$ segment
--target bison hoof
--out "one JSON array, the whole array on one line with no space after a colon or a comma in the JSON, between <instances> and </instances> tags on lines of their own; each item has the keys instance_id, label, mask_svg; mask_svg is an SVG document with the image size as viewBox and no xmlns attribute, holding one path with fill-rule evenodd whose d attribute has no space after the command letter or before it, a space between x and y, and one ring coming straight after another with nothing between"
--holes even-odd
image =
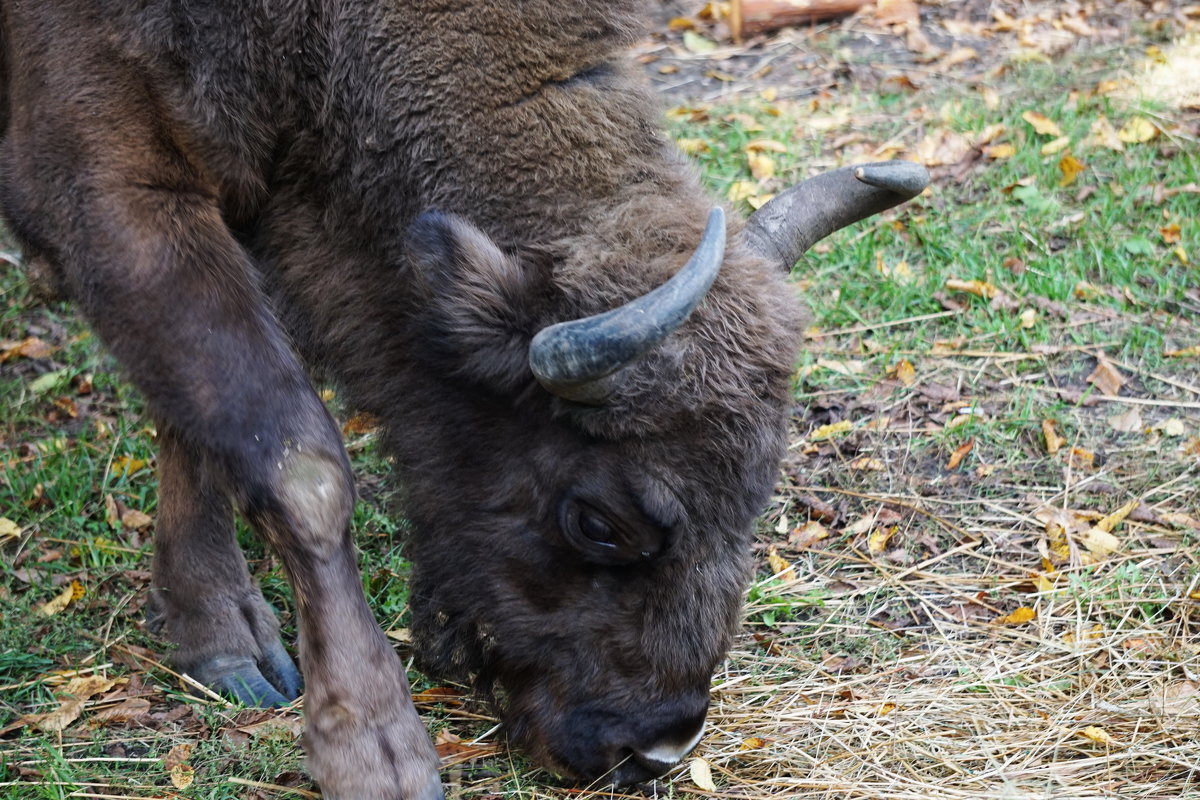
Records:
<instances>
[{"instance_id":1,"label":"bison hoof","mask_svg":"<svg viewBox=\"0 0 1200 800\"><path fill-rule=\"evenodd\" d=\"M439 761L427 734L415 714L403 715L400 721L383 725L372 725L361 719L342 719L330 726L323 725L322 715L310 711L305 736L309 770L326 800L445 800L438 773Z\"/></svg>"},{"instance_id":2,"label":"bison hoof","mask_svg":"<svg viewBox=\"0 0 1200 800\"><path fill-rule=\"evenodd\" d=\"M301 675L281 644L277 641L263 648L263 655L257 660L248 656L220 656L212 658L194 667L192 677L217 692L246 706L268 708L284 706L297 698L303 687Z\"/></svg>"}]
</instances>

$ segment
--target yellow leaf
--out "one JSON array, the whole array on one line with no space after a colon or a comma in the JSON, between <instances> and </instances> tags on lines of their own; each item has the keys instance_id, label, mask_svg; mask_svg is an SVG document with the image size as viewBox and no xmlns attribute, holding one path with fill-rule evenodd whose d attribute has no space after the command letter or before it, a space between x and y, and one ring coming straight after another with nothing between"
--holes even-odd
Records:
<instances>
[{"instance_id":1,"label":"yellow leaf","mask_svg":"<svg viewBox=\"0 0 1200 800\"><path fill-rule=\"evenodd\" d=\"M19 538L21 529L15 522L5 517L0 517L0 546L10 540Z\"/></svg>"},{"instance_id":2,"label":"yellow leaf","mask_svg":"<svg viewBox=\"0 0 1200 800\"><path fill-rule=\"evenodd\" d=\"M747 204L754 210L758 210L776 196L772 193L762 195L755 195L746 199Z\"/></svg>"},{"instance_id":3,"label":"yellow leaf","mask_svg":"<svg viewBox=\"0 0 1200 800\"><path fill-rule=\"evenodd\" d=\"M1076 732L1081 736L1097 743L1110 746L1114 746L1118 743L1104 729L1098 726L1088 726Z\"/></svg>"},{"instance_id":4,"label":"yellow leaf","mask_svg":"<svg viewBox=\"0 0 1200 800\"><path fill-rule=\"evenodd\" d=\"M750 737L743 740L739 746L739 750L743 751L763 749L767 744L763 738L759 737Z\"/></svg>"},{"instance_id":5,"label":"yellow leaf","mask_svg":"<svg viewBox=\"0 0 1200 800\"><path fill-rule=\"evenodd\" d=\"M905 386L911 387L916 382L915 373L915 369L909 360L902 360L894 366L894 373L897 379Z\"/></svg>"},{"instance_id":6,"label":"yellow leaf","mask_svg":"<svg viewBox=\"0 0 1200 800\"><path fill-rule=\"evenodd\" d=\"M392 640L407 644L412 643L412 637L411 630L407 628L399 628L386 631L386 636Z\"/></svg>"},{"instance_id":7,"label":"yellow leaf","mask_svg":"<svg viewBox=\"0 0 1200 800\"><path fill-rule=\"evenodd\" d=\"M1066 186L1072 184L1076 179L1078 175L1086 169L1086 165L1070 154L1066 154L1059 160L1059 166L1062 176L1059 181L1059 186Z\"/></svg>"},{"instance_id":8,"label":"yellow leaf","mask_svg":"<svg viewBox=\"0 0 1200 800\"><path fill-rule=\"evenodd\" d=\"M1060 152L1070 145L1072 139L1068 136L1061 136L1042 146L1041 153L1044 156L1054 155Z\"/></svg>"},{"instance_id":9,"label":"yellow leaf","mask_svg":"<svg viewBox=\"0 0 1200 800\"><path fill-rule=\"evenodd\" d=\"M84 596L85 592L84 588L80 582L73 580L59 595L46 603L39 609L40 613L46 616L52 616L62 612L72 604Z\"/></svg>"},{"instance_id":10,"label":"yellow leaf","mask_svg":"<svg viewBox=\"0 0 1200 800\"><path fill-rule=\"evenodd\" d=\"M1036 611L1032 608L1022 606L1009 614L996 619L995 623L1006 625L1021 625L1033 621L1037 616Z\"/></svg>"},{"instance_id":11,"label":"yellow leaf","mask_svg":"<svg viewBox=\"0 0 1200 800\"><path fill-rule=\"evenodd\" d=\"M985 281L973 280L963 280L951 278L946 280L944 285L947 290L954 291L960 291L972 294L986 299L990 299L994 297L998 291L997 287Z\"/></svg>"},{"instance_id":12,"label":"yellow leaf","mask_svg":"<svg viewBox=\"0 0 1200 800\"><path fill-rule=\"evenodd\" d=\"M1048 454L1053 455L1057 453L1062 446L1066 444L1067 440L1058 434L1055 428L1055 421L1046 419L1042 421L1042 430Z\"/></svg>"},{"instance_id":13,"label":"yellow leaf","mask_svg":"<svg viewBox=\"0 0 1200 800\"><path fill-rule=\"evenodd\" d=\"M1027 308L1019 314L1019 324L1022 329L1029 329L1035 326L1038 316L1036 310L1032 308Z\"/></svg>"},{"instance_id":14,"label":"yellow leaf","mask_svg":"<svg viewBox=\"0 0 1200 800\"><path fill-rule=\"evenodd\" d=\"M750 153L763 152L786 153L787 149L786 145L776 140L760 138L750 141L744 146L744 150Z\"/></svg>"},{"instance_id":15,"label":"yellow leaf","mask_svg":"<svg viewBox=\"0 0 1200 800\"><path fill-rule=\"evenodd\" d=\"M845 420L838 422L829 424L818 427L808 439L815 441L834 437L849 432L853 427L853 423L849 420Z\"/></svg>"},{"instance_id":16,"label":"yellow leaf","mask_svg":"<svg viewBox=\"0 0 1200 800\"><path fill-rule=\"evenodd\" d=\"M806 549L829 536L829 531L820 522L811 521L789 534L789 544L796 549Z\"/></svg>"},{"instance_id":17,"label":"yellow leaf","mask_svg":"<svg viewBox=\"0 0 1200 800\"><path fill-rule=\"evenodd\" d=\"M880 459L865 457L861 457L852 461L848 464L848 468L852 471L886 471L886 466Z\"/></svg>"},{"instance_id":18,"label":"yellow leaf","mask_svg":"<svg viewBox=\"0 0 1200 800\"><path fill-rule=\"evenodd\" d=\"M1182 245L1174 247L1172 251L1181 264L1185 265L1189 264L1189 258L1186 250Z\"/></svg>"},{"instance_id":19,"label":"yellow leaf","mask_svg":"<svg viewBox=\"0 0 1200 800\"><path fill-rule=\"evenodd\" d=\"M1060 127L1055 122L1039 112L1033 111L1027 111L1022 114L1022 118L1031 125L1038 134L1059 137L1063 135Z\"/></svg>"},{"instance_id":20,"label":"yellow leaf","mask_svg":"<svg viewBox=\"0 0 1200 800\"><path fill-rule=\"evenodd\" d=\"M148 464L147 460L135 458L131 456L125 455L114 459L112 463L112 470L113 474L118 475L128 476L145 468Z\"/></svg>"},{"instance_id":21,"label":"yellow leaf","mask_svg":"<svg viewBox=\"0 0 1200 800\"><path fill-rule=\"evenodd\" d=\"M1160 131L1153 123L1141 116L1134 116L1118 131L1118 138L1125 143L1135 144L1148 142L1157 137Z\"/></svg>"},{"instance_id":22,"label":"yellow leaf","mask_svg":"<svg viewBox=\"0 0 1200 800\"><path fill-rule=\"evenodd\" d=\"M169 774L172 785L177 789L181 790L187 788L193 783L195 778L194 769L191 765L184 763L180 763L172 767Z\"/></svg>"},{"instance_id":23,"label":"yellow leaf","mask_svg":"<svg viewBox=\"0 0 1200 800\"><path fill-rule=\"evenodd\" d=\"M1073 467L1081 469L1091 469L1094 465L1095 455L1093 452L1083 448L1073 447L1068 454L1069 461Z\"/></svg>"},{"instance_id":24,"label":"yellow leaf","mask_svg":"<svg viewBox=\"0 0 1200 800\"><path fill-rule=\"evenodd\" d=\"M1121 543L1119 539L1109 532L1095 526L1082 533L1079 538L1080 543L1093 555L1099 558L1104 558L1121 548Z\"/></svg>"},{"instance_id":25,"label":"yellow leaf","mask_svg":"<svg viewBox=\"0 0 1200 800\"><path fill-rule=\"evenodd\" d=\"M898 530L898 526L892 526L885 528L877 528L868 536L868 550L872 556L879 556L884 552L888 543Z\"/></svg>"},{"instance_id":26,"label":"yellow leaf","mask_svg":"<svg viewBox=\"0 0 1200 800\"><path fill-rule=\"evenodd\" d=\"M693 783L698 787L709 792L716 792L716 786L713 780L710 765L702 758L693 758L689 764L689 774Z\"/></svg>"},{"instance_id":27,"label":"yellow leaf","mask_svg":"<svg viewBox=\"0 0 1200 800\"><path fill-rule=\"evenodd\" d=\"M694 20L686 17L673 17L668 23L668 29L674 31L693 30L696 26Z\"/></svg>"},{"instance_id":28,"label":"yellow leaf","mask_svg":"<svg viewBox=\"0 0 1200 800\"><path fill-rule=\"evenodd\" d=\"M1181 226L1177 223L1170 223L1170 224L1160 227L1159 231L1165 243L1170 244L1177 244L1181 239Z\"/></svg>"},{"instance_id":29,"label":"yellow leaf","mask_svg":"<svg viewBox=\"0 0 1200 800\"><path fill-rule=\"evenodd\" d=\"M791 563L778 554L776 547L773 544L768 550L767 557L768 563L773 576L777 577L784 580L792 580L796 577Z\"/></svg>"},{"instance_id":30,"label":"yellow leaf","mask_svg":"<svg viewBox=\"0 0 1200 800\"><path fill-rule=\"evenodd\" d=\"M739 180L731 183L726 195L729 200L733 202L739 202L744 201L753 196L757 191L757 185L754 181Z\"/></svg>"},{"instance_id":31,"label":"yellow leaf","mask_svg":"<svg viewBox=\"0 0 1200 800\"><path fill-rule=\"evenodd\" d=\"M985 86L981 86L979 90L982 96L985 107L989 110L994 111L999 108L1001 101L999 93L993 88Z\"/></svg>"},{"instance_id":32,"label":"yellow leaf","mask_svg":"<svg viewBox=\"0 0 1200 800\"><path fill-rule=\"evenodd\" d=\"M1101 530L1106 532L1110 532L1118 525L1126 519L1140 504L1140 500L1134 500L1129 502L1114 512L1104 517L1097 521L1095 526Z\"/></svg>"},{"instance_id":33,"label":"yellow leaf","mask_svg":"<svg viewBox=\"0 0 1200 800\"><path fill-rule=\"evenodd\" d=\"M706 140L697 138L681 138L676 140L677 146L685 153L689 155L696 155L710 151L710 146Z\"/></svg>"},{"instance_id":34,"label":"yellow leaf","mask_svg":"<svg viewBox=\"0 0 1200 800\"><path fill-rule=\"evenodd\" d=\"M774 160L769 156L755 152L750 152L747 156L750 172L755 179L760 181L769 179L775 176L776 166Z\"/></svg>"},{"instance_id":35,"label":"yellow leaf","mask_svg":"<svg viewBox=\"0 0 1200 800\"><path fill-rule=\"evenodd\" d=\"M994 160L1001 160L1009 158L1016 154L1016 149L1012 144L1006 143L990 145L983 148L984 155Z\"/></svg>"},{"instance_id":36,"label":"yellow leaf","mask_svg":"<svg viewBox=\"0 0 1200 800\"><path fill-rule=\"evenodd\" d=\"M1200 345L1194 345L1181 349L1167 351L1163 354L1167 357L1193 357L1200 356Z\"/></svg>"}]
</instances>

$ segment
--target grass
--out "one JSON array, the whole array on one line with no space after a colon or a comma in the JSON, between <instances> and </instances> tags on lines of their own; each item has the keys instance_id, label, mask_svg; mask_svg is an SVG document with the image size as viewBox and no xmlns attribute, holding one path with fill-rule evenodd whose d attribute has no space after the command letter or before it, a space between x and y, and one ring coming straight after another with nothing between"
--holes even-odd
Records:
<instances>
[{"instance_id":1,"label":"grass","mask_svg":"<svg viewBox=\"0 0 1200 800\"><path fill-rule=\"evenodd\" d=\"M1195 553L1200 530L1200 358L1168 354L1200 343L1200 196L1169 191L1200 182L1197 115L1137 92L1160 56L1189 43L1179 31L1143 19L1118 46L1083 43L1047 62L1022 58L1013 33L996 37L1012 46L972 73L920 71L914 88L877 93L848 82L817 102L775 101L753 93L714 104L690 102L670 115L671 133L694 152L713 191L758 200L813 171L881 155L941 159L931 191L903 209L833 236L796 268L795 276L813 312L807 347L798 362L792 444L756 543L762 564L748 597L743 634L715 678L709 731L695 753L711 770L716 792L701 789L686 765L655 787L658 796L877 798L1200 798L1200 566ZM188 696L140 621L152 532L112 523L112 505L156 515L152 436L136 396L68 308L38 302L14 268L0 270L0 340L43 339L57 351L0 363L0 514L20 526L0 562L0 730L61 705L56 694L73 675L120 681L87 702L78 721L59 734L13 728L0 735L0 799L83 797L220 799L312 797L296 747L297 711L261 712ZM458 692L412 674L422 713L445 751L448 796L467 799L624 796L564 785L497 743L493 720ZM404 521L395 517L388 465L367 432L346 436L363 498L355 516L367 593L382 627L403 637L407 602ZM292 637L290 595L269 552L244 535L252 566ZM1085 144L1101 115L1118 131L1142 117L1160 133L1117 150ZM1052 156L1023 114L1033 110L1053 120L1072 142ZM961 147L995 124L1004 128L989 144L1013 146L1011 154L994 159ZM1087 382L1103 356L1126 381L1114 397ZM862 69L876 56L844 47L836 32L815 45ZM772 159L776 176L756 178L749 171L747 144L780 142L756 152ZM39 612L74 580L85 593L57 615ZM987 282L999 301L947 288L947 280ZM1086 166L1068 186L1059 162L1068 151ZM147 705L131 720L113 711L138 700ZM185 748L190 774L170 770ZM1063 443L1050 453L1046 420ZM1097 539L1093 528L1107 525L1114 540ZM1117 524L1102 520L1139 504Z\"/></svg>"}]
</instances>

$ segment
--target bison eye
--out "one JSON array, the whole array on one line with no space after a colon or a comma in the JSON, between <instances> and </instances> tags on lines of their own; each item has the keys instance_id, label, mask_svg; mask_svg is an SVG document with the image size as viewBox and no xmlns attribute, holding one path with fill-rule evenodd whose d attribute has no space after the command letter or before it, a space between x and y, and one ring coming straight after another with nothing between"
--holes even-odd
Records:
<instances>
[{"instance_id":1,"label":"bison eye","mask_svg":"<svg viewBox=\"0 0 1200 800\"><path fill-rule=\"evenodd\" d=\"M616 537L612 527L604 518L589 509L581 508L578 517L578 523L580 531L585 537L596 544L609 548L617 547Z\"/></svg>"},{"instance_id":2,"label":"bison eye","mask_svg":"<svg viewBox=\"0 0 1200 800\"><path fill-rule=\"evenodd\" d=\"M613 566L647 560L658 554L663 549L665 533L655 526L640 522L634 522L602 512L593 505L569 496L561 506L561 526L565 539L588 560L596 563Z\"/></svg>"}]
</instances>

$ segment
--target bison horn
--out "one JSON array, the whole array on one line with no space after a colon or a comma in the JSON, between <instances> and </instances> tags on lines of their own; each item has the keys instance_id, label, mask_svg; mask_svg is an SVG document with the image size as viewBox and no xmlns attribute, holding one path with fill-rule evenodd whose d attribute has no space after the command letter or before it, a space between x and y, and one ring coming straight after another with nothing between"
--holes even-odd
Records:
<instances>
[{"instance_id":1,"label":"bison horn","mask_svg":"<svg viewBox=\"0 0 1200 800\"><path fill-rule=\"evenodd\" d=\"M610 375L632 363L656 346L683 323L703 299L720 269L725 249L725 217L722 209L716 207L710 214L699 246L683 268L662 285L618 308L589 317L555 324L540 331L532 340L529 356L530 368L540 383L553 394L581 403L600 404L614 387Z\"/></svg>"},{"instance_id":2,"label":"bison horn","mask_svg":"<svg viewBox=\"0 0 1200 800\"><path fill-rule=\"evenodd\" d=\"M904 161L888 161L846 167L818 175L785 191L761 207L748 221L745 233L749 245L763 256L775 261L787 272L808 248L834 231L899 204L920 194L929 183L929 174L922 165Z\"/></svg>"}]
</instances>

